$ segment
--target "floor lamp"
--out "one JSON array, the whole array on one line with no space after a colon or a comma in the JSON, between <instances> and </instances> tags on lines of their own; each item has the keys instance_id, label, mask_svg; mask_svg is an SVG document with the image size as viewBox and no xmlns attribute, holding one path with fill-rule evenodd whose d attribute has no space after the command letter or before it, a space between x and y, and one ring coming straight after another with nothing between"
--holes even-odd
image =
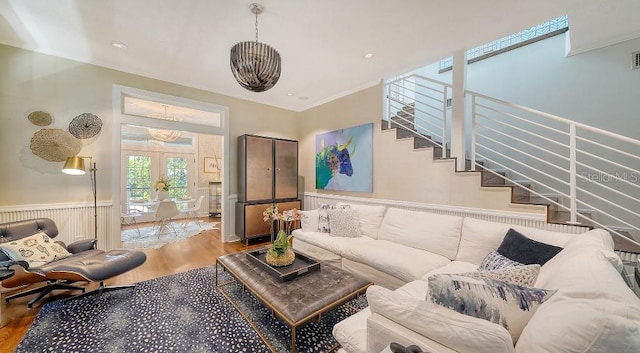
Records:
<instances>
[{"instance_id":1,"label":"floor lamp","mask_svg":"<svg viewBox=\"0 0 640 353\"><path fill-rule=\"evenodd\" d=\"M94 206L94 247L97 247L97 201L96 178L96 172L97 170L95 162L92 162L92 157L88 156L72 156L67 158L62 171L63 173L71 175L84 175L86 172L84 164L84 159L89 159L90 169L89 167Z\"/></svg>"}]
</instances>

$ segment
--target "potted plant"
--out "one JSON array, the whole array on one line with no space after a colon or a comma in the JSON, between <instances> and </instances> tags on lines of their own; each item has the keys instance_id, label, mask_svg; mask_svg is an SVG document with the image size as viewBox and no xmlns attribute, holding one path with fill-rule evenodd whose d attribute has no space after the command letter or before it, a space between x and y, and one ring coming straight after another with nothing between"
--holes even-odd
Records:
<instances>
[{"instance_id":1,"label":"potted plant","mask_svg":"<svg viewBox=\"0 0 640 353\"><path fill-rule=\"evenodd\" d=\"M284 211L280 214L278 211L277 204L274 204L263 213L263 219L270 222L272 238L273 240L274 224L277 220L278 224L278 233L270 248L268 250L266 254L266 261L269 265L279 267L291 265L295 260L295 254L290 244L291 234L291 229L294 222L300 220L300 212L296 209Z\"/></svg>"}]
</instances>

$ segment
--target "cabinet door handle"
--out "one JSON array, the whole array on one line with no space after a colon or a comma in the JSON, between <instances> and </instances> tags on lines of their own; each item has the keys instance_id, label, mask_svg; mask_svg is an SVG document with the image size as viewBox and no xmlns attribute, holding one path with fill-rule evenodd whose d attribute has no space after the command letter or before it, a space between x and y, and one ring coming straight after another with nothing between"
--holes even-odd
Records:
<instances>
[{"instance_id":1,"label":"cabinet door handle","mask_svg":"<svg viewBox=\"0 0 640 353\"><path fill-rule=\"evenodd\" d=\"M280 168L276 168L276 171L280 171L281 169Z\"/></svg>"}]
</instances>

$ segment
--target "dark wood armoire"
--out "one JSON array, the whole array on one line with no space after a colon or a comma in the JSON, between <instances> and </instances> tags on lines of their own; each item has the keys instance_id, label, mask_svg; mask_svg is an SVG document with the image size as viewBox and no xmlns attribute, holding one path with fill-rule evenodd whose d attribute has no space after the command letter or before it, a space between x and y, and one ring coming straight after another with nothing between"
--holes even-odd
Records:
<instances>
[{"instance_id":1,"label":"dark wood armoire","mask_svg":"<svg viewBox=\"0 0 640 353\"><path fill-rule=\"evenodd\" d=\"M300 201L298 197L298 141L292 140L252 135L243 135L238 137L238 201L236 205L236 233L246 245L253 238L262 237L270 234L270 226L268 222L264 222L262 212L274 203L278 203L279 212L295 208L300 209Z\"/></svg>"}]
</instances>

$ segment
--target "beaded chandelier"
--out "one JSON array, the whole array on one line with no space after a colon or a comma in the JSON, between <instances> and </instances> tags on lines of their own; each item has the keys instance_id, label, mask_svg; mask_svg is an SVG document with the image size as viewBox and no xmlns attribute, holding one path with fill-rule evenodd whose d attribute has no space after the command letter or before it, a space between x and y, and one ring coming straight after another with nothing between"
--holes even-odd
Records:
<instances>
[{"instance_id":1,"label":"beaded chandelier","mask_svg":"<svg viewBox=\"0 0 640 353\"><path fill-rule=\"evenodd\" d=\"M236 80L240 85L248 90L255 92L264 92L275 86L279 79L281 71L281 60L280 55L277 50L266 44L258 41L258 15L262 13L263 7L256 3L252 3L250 6L251 13L255 14L255 31L256 37L255 41L246 41L235 44L231 49L230 58L230 62L231 70Z\"/></svg>"}]
</instances>

